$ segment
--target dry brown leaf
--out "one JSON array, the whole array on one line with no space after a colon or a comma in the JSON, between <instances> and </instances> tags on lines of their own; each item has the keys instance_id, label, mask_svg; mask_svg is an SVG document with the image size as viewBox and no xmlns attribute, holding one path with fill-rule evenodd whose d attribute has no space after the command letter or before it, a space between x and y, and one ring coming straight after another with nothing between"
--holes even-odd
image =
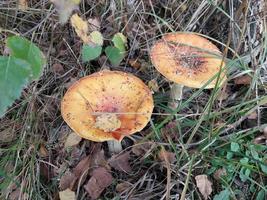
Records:
<instances>
[{"instance_id":1,"label":"dry brown leaf","mask_svg":"<svg viewBox=\"0 0 267 200\"><path fill-rule=\"evenodd\" d=\"M0 142L6 143L9 142L13 141L15 139L15 135L12 129L11 128L7 128L0 132Z\"/></svg>"},{"instance_id":2,"label":"dry brown leaf","mask_svg":"<svg viewBox=\"0 0 267 200\"><path fill-rule=\"evenodd\" d=\"M26 11L28 8L28 4L27 0L19 0L18 3L18 9L22 11Z\"/></svg>"},{"instance_id":3,"label":"dry brown leaf","mask_svg":"<svg viewBox=\"0 0 267 200\"><path fill-rule=\"evenodd\" d=\"M176 161L176 157L175 153L166 151L164 148L162 148L159 153L158 156L158 157L160 161L164 161L165 163L166 159L169 163L174 163Z\"/></svg>"},{"instance_id":4,"label":"dry brown leaf","mask_svg":"<svg viewBox=\"0 0 267 200\"><path fill-rule=\"evenodd\" d=\"M93 153L92 157L92 161L91 162L90 167L106 167L107 169L111 169L110 168L108 165L108 163L106 159L104 154L104 150L102 148L101 150L96 152L97 153Z\"/></svg>"},{"instance_id":5,"label":"dry brown leaf","mask_svg":"<svg viewBox=\"0 0 267 200\"><path fill-rule=\"evenodd\" d=\"M111 185L113 178L106 168L102 167L96 169L94 169L92 173L92 176L84 187L85 189L92 199L96 199L100 196L104 189Z\"/></svg>"},{"instance_id":6,"label":"dry brown leaf","mask_svg":"<svg viewBox=\"0 0 267 200\"><path fill-rule=\"evenodd\" d=\"M73 132L71 132L68 136L65 142L64 146L65 148L72 147L77 145L81 142L82 138L75 133Z\"/></svg>"},{"instance_id":7,"label":"dry brown leaf","mask_svg":"<svg viewBox=\"0 0 267 200\"><path fill-rule=\"evenodd\" d=\"M131 186L131 184L127 182L122 182L124 183L120 183L116 185L116 191L120 193L122 193L123 192Z\"/></svg>"},{"instance_id":8,"label":"dry brown leaf","mask_svg":"<svg viewBox=\"0 0 267 200\"><path fill-rule=\"evenodd\" d=\"M56 63L52 65L52 71L56 74L62 74L60 73L64 72L64 68L63 68L62 64L58 63Z\"/></svg>"},{"instance_id":9,"label":"dry brown leaf","mask_svg":"<svg viewBox=\"0 0 267 200\"><path fill-rule=\"evenodd\" d=\"M74 192L69 189L65 189L67 190L61 191L59 192L59 196L60 200L76 200L75 196L75 192Z\"/></svg>"},{"instance_id":10,"label":"dry brown leaf","mask_svg":"<svg viewBox=\"0 0 267 200\"><path fill-rule=\"evenodd\" d=\"M219 168L221 169L216 170L213 175L214 179L219 180L221 180L219 179L223 176L226 176L227 174L226 170L223 168Z\"/></svg>"},{"instance_id":11,"label":"dry brown leaf","mask_svg":"<svg viewBox=\"0 0 267 200\"><path fill-rule=\"evenodd\" d=\"M59 20L61 24L65 24L68 21L69 17L74 10L78 9L78 6L80 2L80 0L50 0L55 6L56 9L59 14Z\"/></svg>"},{"instance_id":12,"label":"dry brown leaf","mask_svg":"<svg viewBox=\"0 0 267 200\"><path fill-rule=\"evenodd\" d=\"M40 157L47 157L48 156L48 152L44 144L41 144L40 146L39 153Z\"/></svg>"},{"instance_id":13,"label":"dry brown leaf","mask_svg":"<svg viewBox=\"0 0 267 200\"><path fill-rule=\"evenodd\" d=\"M126 152L117 156L116 155L112 156L110 160L109 161L110 166L117 170L122 171L128 173L129 173L133 170L132 169L129 163L130 154L129 150L128 152Z\"/></svg>"},{"instance_id":14,"label":"dry brown leaf","mask_svg":"<svg viewBox=\"0 0 267 200\"><path fill-rule=\"evenodd\" d=\"M95 31L99 31L100 30L100 26L101 22L100 24L100 19L97 17L93 18L90 18L87 20L89 24L89 31L92 31L90 32Z\"/></svg>"},{"instance_id":15,"label":"dry brown leaf","mask_svg":"<svg viewBox=\"0 0 267 200\"><path fill-rule=\"evenodd\" d=\"M141 63L137 60L139 59L131 59L130 58L129 63L131 66L132 67L137 70L141 68Z\"/></svg>"},{"instance_id":16,"label":"dry brown leaf","mask_svg":"<svg viewBox=\"0 0 267 200\"><path fill-rule=\"evenodd\" d=\"M212 192L212 184L208 179L207 175L197 175L195 178L197 186L200 192L203 196L205 200L209 198L208 197Z\"/></svg>"},{"instance_id":17,"label":"dry brown leaf","mask_svg":"<svg viewBox=\"0 0 267 200\"><path fill-rule=\"evenodd\" d=\"M72 182L77 179L74 174L69 171L68 171L60 178L60 182L59 184L60 190L65 190L70 187L71 187Z\"/></svg>"},{"instance_id":18,"label":"dry brown leaf","mask_svg":"<svg viewBox=\"0 0 267 200\"><path fill-rule=\"evenodd\" d=\"M252 80L251 76L247 75L243 75L243 76L238 77L234 79L234 83L238 85L250 85Z\"/></svg>"},{"instance_id":19,"label":"dry brown leaf","mask_svg":"<svg viewBox=\"0 0 267 200\"><path fill-rule=\"evenodd\" d=\"M84 43L89 43L90 39L89 35L88 34L89 30L87 21L86 21L81 18L76 14L72 15L70 19L72 27L76 30L75 31L77 34L81 39Z\"/></svg>"},{"instance_id":20,"label":"dry brown leaf","mask_svg":"<svg viewBox=\"0 0 267 200\"><path fill-rule=\"evenodd\" d=\"M152 91L157 92L159 91L159 87L157 81L154 79L153 79L148 82L148 86Z\"/></svg>"}]
</instances>

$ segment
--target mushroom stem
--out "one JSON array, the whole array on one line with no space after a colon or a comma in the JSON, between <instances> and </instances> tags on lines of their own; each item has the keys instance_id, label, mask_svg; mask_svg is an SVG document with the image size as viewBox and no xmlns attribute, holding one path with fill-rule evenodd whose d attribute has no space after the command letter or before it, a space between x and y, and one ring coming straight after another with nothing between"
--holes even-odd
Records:
<instances>
[{"instance_id":1,"label":"mushroom stem","mask_svg":"<svg viewBox=\"0 0 267 200\"><path fill-rule=\"evenodd\" d=\"M109 150L110 153L113 154L115 153L116 154L121 152L122 150L122 146L120 141L114 140L110 140L112 141L107 141Z\"/></svg>"},{"instance_id":2,"label":"mushroom stem","mask_svg":"<svg viewBox=\"0 0 267 200\"><path fill-rule=\"evenodd\" d=\"M183 89L184 85L179 84L175 83L171 86L170 95L170 102L168 103L168 107L173 108L171 109L176 109L178 106L179 102L182 98L183 94Z\"/></svg>"}]
</instances>

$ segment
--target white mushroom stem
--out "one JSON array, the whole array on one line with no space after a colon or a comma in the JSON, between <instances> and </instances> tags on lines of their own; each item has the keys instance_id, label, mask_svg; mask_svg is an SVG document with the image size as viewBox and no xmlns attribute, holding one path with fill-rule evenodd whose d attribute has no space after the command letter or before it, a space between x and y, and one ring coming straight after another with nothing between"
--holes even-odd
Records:
<instances>
[{"instance_id":1,"label":"white mushroom stem","mask_svg":"<svg viewBox=\"0 0 267 200\"><path fill-rule=\"evenodd\" d=\"M170 100L168 104L168 107L174 109L176 109L180 103L178 102L182 100L183 93L183 89L184 85L179 84L175 83L171 86L170 95Z\"/></svg>"},{"instance_id":2,"label":"white mushroom stem","mask_svg":"<svg viewBox=\"0 0 267 200\"><path fill-rule=\"evenodd\" d=\"M122 150L122 146L120 141L114 140L110 140L112 141L107 141L108 145L109 151L111 154L116 154L121 152Z\"/></svg>"}]
</instances>

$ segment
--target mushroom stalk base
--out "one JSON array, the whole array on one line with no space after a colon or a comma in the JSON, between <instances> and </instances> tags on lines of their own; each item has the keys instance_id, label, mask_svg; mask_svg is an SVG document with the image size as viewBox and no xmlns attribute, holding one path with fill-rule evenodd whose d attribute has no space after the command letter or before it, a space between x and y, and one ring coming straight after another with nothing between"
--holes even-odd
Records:
<instances>
[{"instance_id":1,"label":"mushroom stalk base","mask_svg":"<svg viewBox=\"0 0 267 200\"><path fill-rule=\"evenodd\" d=\"M122 150L122 146L120 141L114 140L110 140L112 141L107 141L109 150L109 152L113 154L120 153Z\"/></svg>"},{"instance_id":2,"label":"mushroom stalk base","mask_svg":"<svg viewBox=\"0 0 267 200\"><path fill-rule=\"evenodd\" d=\"M168 107L173 108L171 109L176 109L178 107L180 99L181 100L182 100L183 92L183 87L185 86L178 84L174 83L171 87L170 94L170 102L168 103Z\"/></svg>"}]
</instances>

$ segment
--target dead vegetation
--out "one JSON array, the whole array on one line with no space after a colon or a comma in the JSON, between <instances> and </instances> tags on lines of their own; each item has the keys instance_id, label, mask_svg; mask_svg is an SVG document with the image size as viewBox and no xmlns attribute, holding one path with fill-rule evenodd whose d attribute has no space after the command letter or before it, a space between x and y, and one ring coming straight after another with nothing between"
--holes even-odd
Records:
<instances>
[{"instance_id":1,"label":"dead vegetation","mask_svg":"<svg viewBox=\"0 0 267 200\"><path fill-rule=\"evenodd\" d=\"M48 62L41 78L25 88L20 99L15 102L4 117L0 119L0 179L1 199L65 199L64 195L73 199L97 199L100 195L102 199L217 199L263 199L267 193L266 184L267 167L266 146L267 103L266 14L266 4L263 0L227 1L213 1L131 0L120 1L110 0L83 0L74 12L88 21L93 27L97 27L106 39L105 46L116 32L122 32L127 38L127 55L118 67L111 65L105 55L94 61L83 63L81 57L82 42L68 21L63 25L59 23L59 16L53 4L47 0L33 0L19 1L1 0L0 5L0 54L6 56L5 41L8 36L18 34L27 38L39 46L45 54ZM107 143L95 143L75 137L71 139L73 133L63 120L60 111L60 102L67 88L79 78L105 68L133 73L140 78L154 90L155 107L151 121L143 131L122 141L123 151L118 155L109 155ZM175 113L167 107L170 83L155 70L149 58L150 46L165 33L175 31L191 31L206 35L227 57L228 80L227 85L213 90L193 89L185 88L183 98Z\"/></svg>"}]
</instances>

